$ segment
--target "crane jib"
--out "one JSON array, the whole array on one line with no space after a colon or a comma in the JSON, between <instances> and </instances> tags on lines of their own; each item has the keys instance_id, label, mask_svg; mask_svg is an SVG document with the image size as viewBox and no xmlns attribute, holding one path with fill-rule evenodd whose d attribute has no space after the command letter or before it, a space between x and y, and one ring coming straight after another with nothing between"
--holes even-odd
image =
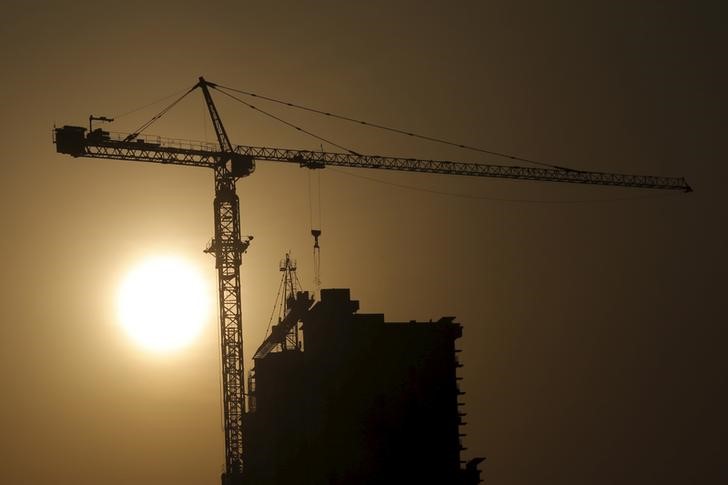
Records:
<instances>
[{"instance_id":1,"label":"crane jib","mask_svg":"<svg viewBox=\"0 0 728 485\"><path fill-rule=\"evenodd\" d=\"M98 129L86 134L86 127L65 126L54 130L57 151L71 156L131 160L213 168L223 159L230 163L230 175L235 178L247 176L255 170L255 160L291 163L310 169L319 169L328 166L375 169L453 175L582 184L645 188L689 192L693 191L684 178L583 171L535 167L528 167L394 157L252 146L236 146L233 153L224 153L219 146L211 143L155 137L139 138L133 141L124 141L124 134L114 134Z\"/></svg>"}]
</instances>

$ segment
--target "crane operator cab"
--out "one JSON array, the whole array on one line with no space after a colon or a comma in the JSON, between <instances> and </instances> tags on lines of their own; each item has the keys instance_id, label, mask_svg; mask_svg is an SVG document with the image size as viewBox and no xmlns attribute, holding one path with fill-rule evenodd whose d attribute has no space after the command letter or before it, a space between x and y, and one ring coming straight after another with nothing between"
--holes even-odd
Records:
<instances>
[{"instance_id":1,"label":"crane operator cab","mask_svg":"<svg viewBox=\"0 0 728 485\"><path fill-rule=\"evenodd\" d=\"M230 156L229 169L233 177L240 178L250 175L255 169L255 161L252 156L235 153L231 153Z\"/></svg>"}]
</instances>

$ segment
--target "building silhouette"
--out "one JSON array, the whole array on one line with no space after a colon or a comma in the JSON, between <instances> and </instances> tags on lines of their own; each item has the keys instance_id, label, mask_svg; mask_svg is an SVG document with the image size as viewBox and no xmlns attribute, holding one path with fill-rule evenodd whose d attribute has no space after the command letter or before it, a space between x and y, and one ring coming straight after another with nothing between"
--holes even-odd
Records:
<instances>
[{"instance_id":1,"label":"building silhouette","mask_svg":"<svg viewBox=\"0 0 728 485\"><path fill-rule=\"evenodd\" d=\"M298 292L291 300L290 322L277 324L254 358L255 365L249 380L248 411L245 416L244 483L254 485L280 484L301 485L476 484L480 482L479 459L461 462L461 427L463 415L460 411L455 341L462 335L462 327L449 316L433 322L386 323L382 314L358 314L358 301L351 300L349 289L323 289L320 301L314 304L306 292ZM298 330L299 322L304 336L286 340L285 335ZM270 351L276 341L278 351Z\"/></svg>"}]
</instances>

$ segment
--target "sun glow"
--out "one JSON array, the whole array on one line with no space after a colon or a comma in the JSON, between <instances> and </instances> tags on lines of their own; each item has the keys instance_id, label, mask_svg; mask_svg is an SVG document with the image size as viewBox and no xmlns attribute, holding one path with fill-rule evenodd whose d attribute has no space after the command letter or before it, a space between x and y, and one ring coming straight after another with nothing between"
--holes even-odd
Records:
<instances>
[{"instance_id":1,"label":"sun glow","mask_svg":"<svg viewBox=\"0 0 728 485\"><path fill-rule=\"evenodd\" d=\"M191 264L177 257L164 256L147 259L136 266L127 274L120 287L118 295L118 317L123 327L130 337L145 349L160 352L166 352L179 349L191 344L200 333L204 325L209 318L210 308L209 290L204 279Z\"/></svg>"}]
</instances>

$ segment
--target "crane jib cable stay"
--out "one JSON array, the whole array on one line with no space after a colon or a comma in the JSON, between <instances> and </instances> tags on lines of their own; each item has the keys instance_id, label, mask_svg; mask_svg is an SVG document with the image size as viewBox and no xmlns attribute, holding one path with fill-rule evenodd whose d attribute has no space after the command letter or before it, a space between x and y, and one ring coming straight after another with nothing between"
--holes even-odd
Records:
<instances>
[{"instance_id":1,"label":"crane jib cable stay","mask_svg":"<svg viewBox=\"0 0 728 485\"><path fill-rule=\"evenodd\" d=\"M212 169L214 177L214 235L205 251L214 257L217 273L222 373L222 393L225 440L225 471L222 477L223 484L239 483L243 472L244 452L243 418L245 413L245 400L240 265L253 236L241 237L239 200L236 190L236 181L254 173L256 161L291 163L305 168L346 167L467 176L641 188L689 192L691 188L684 178L580 171L542 163L540 167L526 167L440 160L429 160L361 154L338 145L279 118L281 122L340 148L345 152L332 152L238 145L231 144L210 92L210 88L223 88L200 77L199 82L131 134L114 134L98 129L89 130L80 126L65 126L54 129L54 141L57 152L77 157L124 160L206 168ZM198 88L202 91L218 144L157 138L152 141L143 139L140 134L189 94ZM311 229L317 246L321 228L312 225ZM102 117L94 117L88 121L108 121ZM509 158L531 163L529 159ZM257 108L260 113L269 114Z\"/></svg>"}]
</instances>

